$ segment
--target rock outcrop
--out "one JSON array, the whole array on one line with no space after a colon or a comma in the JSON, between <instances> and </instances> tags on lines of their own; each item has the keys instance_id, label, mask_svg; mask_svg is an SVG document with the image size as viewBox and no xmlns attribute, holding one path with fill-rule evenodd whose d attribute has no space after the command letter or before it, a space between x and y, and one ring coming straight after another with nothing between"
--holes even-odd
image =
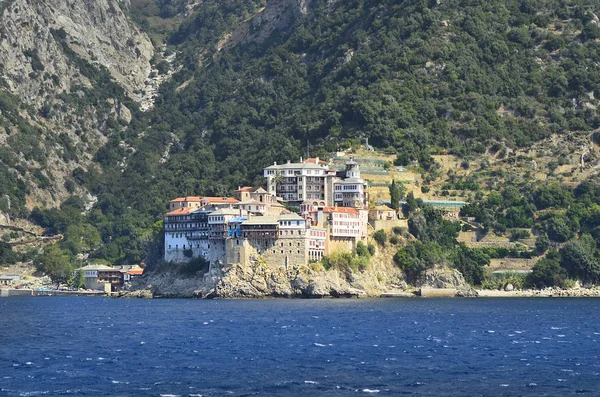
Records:
<instances>
[{"instance_id":1,"label":"rock outcrop","mask_svg":"<svg viewBox=\"0 0 600 397\"><path fill-rule=\"evenodd\" d=\"M150 40L128 16L129 1L105 0L0 0L0 102L0 114L4 128L0 128L0 145L8 147L13 157L2 164L11 167L28 188L26 207L31 209L37 206L55 207L71 195L86 196L88 192L77 179L72 178L73 171L79 168L86 170L93 162L93 155L112 132L129 123L133 115L123 102L127 99L115 87L120 84L126 96L139 102L143 97L145 84L151 71L150 61L155 52Z\"/></svg>"},{"instance_id":2,"label":"rock outcrop","mask_svg":"<svg viewBox=\"0 0 600 397\"><path fill-rule=\"evenodd\" d=\"M450 268L438 266L425 272L424 276L422 277L421 284L421 288L446 289L455 289L457 292L457 296L466 297L471 297L478 296L477 291L472 288L464 279L463 275L458 270Z\"/></svg>"},{"instance_id":3,"label":"rock outcrop","mask_svg":"<svg viewBox=\"0 0 600 397\"><path fill-rule=\"evenodd\" d=\"M265 266L243 266L236 264L213 269L210 273L193 277L183 276L176 265L166 265L146 275L134 285L134 289L149 289L155 297L240 298L255 298L274 297L297 298L354 297L379 296L384 293L393 292L406 292L402 287L406 287L402 273L393 268L386 271L379 265L375 264L369 269L363 272L333 270L325 270L316 266L301 266L288 269Z\"/></svg>"},{"instance_id":4,"label":"rock outcrop","mask_svg":"<svg viewBox=\"0 0 600 397\"><path fill-rule=\"evenodd\" d=\"M149 38L130 21L122 8L129 3L112 0L97 0L93 1L77 0L3 0L0 4L0 68L2 80L9 90L30 105L40 108L44 104L45 96L39 92L70 92L72 85L90 84L80 73L79 67L65 49L64 44L80 58L94 64L105 66L113 77L133 98L143 86L150 71L150 63L154 50Z\"/></svg>"}]
</instances>

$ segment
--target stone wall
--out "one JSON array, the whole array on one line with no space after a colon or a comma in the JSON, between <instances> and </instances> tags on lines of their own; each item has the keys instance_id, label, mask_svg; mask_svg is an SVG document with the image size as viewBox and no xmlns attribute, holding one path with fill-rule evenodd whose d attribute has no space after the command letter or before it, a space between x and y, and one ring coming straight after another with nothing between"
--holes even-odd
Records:
<instances>
[{"instance_id":1,"label":"stone wall","mask_svg":"<svg viewBox=\"0 0 600 397\"><path fill-rule=\"evenodd\" d=\"M369 224L373 227L374 230L378 230L382 229L386 231L390 231L395 227L399 227L408 228L408 219L394 219L392 220L369 220Z\"/></svg>"},{"instance_id":2,"label":"stone wall","mask_svg":"<svg viewBox=\"0 0 600 397\"><path fill-rule=\"evenodd\" d=\"M283 235L276 239L235 239L227 240L227 247L226 264L240 264L247 267L261 256L268 266L277 268L282 267L291 267L305 265L308 260L308 251L307 240L304 234L300 235Z\"/></svg>"}]
</instances>

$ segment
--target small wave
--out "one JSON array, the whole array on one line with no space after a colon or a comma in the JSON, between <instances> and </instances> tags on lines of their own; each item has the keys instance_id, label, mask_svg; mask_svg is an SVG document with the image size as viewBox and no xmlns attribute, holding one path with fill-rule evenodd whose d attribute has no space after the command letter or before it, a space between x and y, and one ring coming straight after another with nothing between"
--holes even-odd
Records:
<instances>
[{"instance_id":1,"label":"small wave","mask_svg":"<svg viewBox=\"0 0 600 397\"><path fill-rule=\"evenodd\" d=\"M307 384L317 384L319 383L315 381L305 380L304 383Z\"/></svg>"},{"instance_id":2,"label":"small wave","mask_svg":"<svg viewBox=\"0 0 600 397\"><path fill-rule=\"evenodd\" d=\"M180 395L170 394L160 394L160 397L181 397Z\"/></svg>"},{"instance_id":3,"label":"small wave","mask_svg":"<svg viewBox=\"0 0 600 397\"><path fill-rule=\"evenodd\" d=\"M362 391L366 393L378 393L381 391L377 389L363 389Z\"/></svg>"},{"instance_id":4,"label":"small wave","mask_svg":"<svg viewBox=\"0 0 600 397\"><path fill-rule=\"evenodd\" d=\"M318 343L314 343L314 346L321 347L325 347L326 345Z\"/></svg>"},{"instance_id":5,"label":"small wave","mask_svg":"<svg viewBox=\"0 0 600 397\"><path fill-rule=\"evenodd\" d=\"M538 385L535 383L529 383L528 382L527 387L535 387Z\"/></svg>"},{"instance_id":6,"label":"small wave","mask_svg":"<svg viewBox=\"0 0 600 397\"><path fill-rule=\"evenodd\" d=\"M509 384L501 384L498 386L503 387L509 387Z\"/></svg>"},{"instance_id":7,"label":"small wave","mask_svg":"<svg viewBox=\"0 0 600 397\"><path fill-rule=\"evenodd\" d=\"M486 332L491 333L495 333L495 331L493 330L489 330Z\"/></svg>"}]
</instances>

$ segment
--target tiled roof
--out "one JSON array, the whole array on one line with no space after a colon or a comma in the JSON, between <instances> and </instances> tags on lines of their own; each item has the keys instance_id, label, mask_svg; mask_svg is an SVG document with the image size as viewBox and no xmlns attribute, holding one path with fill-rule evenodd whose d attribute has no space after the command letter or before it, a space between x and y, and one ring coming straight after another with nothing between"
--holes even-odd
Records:
<instances>
[{"instance_id":1,"label":"tiled roof","mask_svg":"<svg viewBox=\"0 0 600 397\"><path fill-rule=\"evenodd\" d=\"M236 209L232 209L226 208L225 209L221 209L216 211L209 214L209 216L213 216L218 215L216 216L225 215L230 215L239 216L240 214L240 210Z\"/></svg>"},{"instance_id":2,"label":"tiled roof","mask_svg":"<svg viewBox=\"0 0 600 397\"><path fill-rule=\"evenodd\" d=\"M327 164L327 162L323 160L316 158L309 158L305 160L304 159L303 163L323 164Z\"/></svg>"},{"instance_id":3,"label":"tiled roof","mask_svg":"<svg viewBox=\"0 0 600 397\"><path fill-rule=\"evenodd\" d=\"M201 199L205 201L207 201L212 204L223 203L237 203L240 201L232 197L202 197Z\"/></svg>"},{"instance_id":4,"label":"tiled roof","mask_svg":"<svg viewBox=\"0 0 600 397\"><path fill-rule=\"evenodd\" d=\"M394 211L393 209L385 205L380 205L375 207L371 210L384 211Z\"/></svg>"},{"instance_id":5,"label":"tiled roof","mask_svg":"<svg viewBox=\"0 0 600 397\"><path fill-rule=\"evenodd\" d=\"M323 207L323 212L328 213L342 213L353 214L357 215L358 211L354 208L350 207Z\"/></svg>"},{"instance_id":6,"label":"tiled roof","mask_svg":"<svg viewBox=\"0 0 600 397\"><path fill-rule=\"evenodd\" d=\"M198 209L196 208L185 207L183 208L179 208L170 212L165 215L167 216L186 215L187 215L196 210Z\"/></svg>"},{"instance_id":7,"label":"tiled roof","mask_svg":"<svg viewBox=\"0 0 600 397\"><path fill-rule=\"evenodd\" d=\"M200 202L201 198L202 197L194 196L190 196L188 197L180 197L170 201L171 203L180 202Z\"/></svg>"},{"instance_id":8,"label":"tiled roof","mask_svg":"<svg viewBox=\"0 0 600 397\"><path fill-rule=\"evenodd\" d=\"M241 205L267 205L266 203L255 200L245 200L247 201L242 201L237 204Z\"/></svg>"},{"instance_id":9,"label":"tiled roof","mask_svg":"<svg viewBox=\"0 0 600 397\"><path fill-rule=\"evenodd\" d=\"M255 216L243 222L242 225L252 225L273 224L278 224L278 219L277 217L267 216Z\"/></svg>"},{"instance_id":10,"label":"tiled roof","mask_svg":"<svg viewBox=\"0 0 600 397\"><path fill-rule=\"evenodd\" d=\"M301 216L295 213L290 213L292 214L284 214L279 216L279 220L305 220Z\"/></svg>"},{"instance_id":11,"label":"tiled roof","mask_svg":"<svg viewBox=\"0 0 600 397\"><path fill-rule=\"evenodd\" d=\"M286 163L288 164L274 165L270 166L265 168L265 169L270 170L293 169L327 169L327 167L325 166L319 165L312 163Z\"/></svg>"},{"instance_id":12,"label":"tiled roof","mask_svg":"<svg viewBox=\"0 0 600 397\"><path fill-rule=\"evenodd\" d=\"M75 270L90 271L110 271L108 270L115 271L119 271L119 270L112 267L101 264L90 264Z\"/></svg>"},{"instance_id":13,"label":"tiled roof","mask_svg":"<svg viewBox=\"0 0 600 397\"><path fill-rule=\"evenodd\" d=\"M142 275L143 273L143 269L139 268L140 269L132 269L127 272L127 274L132 275Z\"/></svg>"}]
</instances>

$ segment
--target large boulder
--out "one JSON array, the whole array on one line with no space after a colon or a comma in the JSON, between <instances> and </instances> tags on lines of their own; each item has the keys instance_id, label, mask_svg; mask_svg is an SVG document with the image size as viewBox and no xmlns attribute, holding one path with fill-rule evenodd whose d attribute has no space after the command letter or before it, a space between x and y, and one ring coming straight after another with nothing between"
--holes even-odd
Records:
<instances>
[{"instance_id":1,"label":"large boulder","mask_svg":"<svg viewBox=\"0 0 600 397\"><path fill-rule=\"evenodd\" d=\"M466 282L462 274L458 270L446 267L438 266L425 272L421 280L420 288L441 289L454 289L457 291L456 295L463 297L472 297L477 296L477 292Z\"/></svg>"}]
</instances>

